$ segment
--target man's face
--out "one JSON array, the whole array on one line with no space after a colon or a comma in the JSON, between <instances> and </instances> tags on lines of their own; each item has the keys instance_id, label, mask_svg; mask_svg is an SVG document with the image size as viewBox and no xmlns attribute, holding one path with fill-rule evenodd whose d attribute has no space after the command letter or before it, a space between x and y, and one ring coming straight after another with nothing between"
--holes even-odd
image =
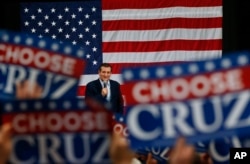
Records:
<instances>
[{"instance_id":1,"label":"man's face","mask_svg":"<svg viewBox=\"0 0 250 164\"><path fill-rule=\"evenodd\" d=\"M101 67L101 70L99 70L99 76L102 81L108 81L110 79L111 73L111 68L109 67Z\"/></svg>"}]
</instances>

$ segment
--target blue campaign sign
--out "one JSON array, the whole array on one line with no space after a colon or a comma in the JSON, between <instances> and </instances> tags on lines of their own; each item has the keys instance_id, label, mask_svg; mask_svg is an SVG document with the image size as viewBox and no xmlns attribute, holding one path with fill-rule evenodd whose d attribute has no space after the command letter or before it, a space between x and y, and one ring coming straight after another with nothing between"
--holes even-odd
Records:
<instances>
[{"instance_id":1,"label":"blue campaign sign","mask_svg":"<svg viewBox=\"0 0 250 164\"><path fill-rule=\"evenodd\" d=\"M41 39L36 36L19 33L10 31L0 30L0 99L11 99L16 98L16 84L24 81L28 81L32 84L37 84L43 88L41 98L54 98L71 97L77 95L77 91L79 79L85 68L85 57L84 50L76 46L65 43L60 43L59 41L46 38Z\"/></svg>"},{"instance_id":2,"label":"blue campaign sign","mask_svg":"<svg viewBox=\"0 0 250 164\"><path fill-rule=\"evenodd\" d=\"M34 164L49 163L84 163L88 164L111 163L108 152L110 141L110 135L112 131L112 121L113 123L112 113L101 106L96 105L99 104L95 101L85 102L83 99L74 98L70 99L58 99L54 100L50 99L32 100L8 100L1 102L1 118L3 123L11 122L13 129L13 136L12 140L13 144L13 150L10 157L10 163L30 163Z\"/></svg>"},{"instance_id":3,"label":"blue campaign sign","mask_svg":"<svg viewBox=\"0 0 250 164\"><path fill-rule=\"evenodd\" d=\"M226 137L216 140L210 140L210 141L205 143L205 146L211 157L214 164L229 164L230 162L230 158L231 154L230 153L230 149L235 148L250 148L250 135L233 135Z\"/></svg>"},{"instance_id":4,"label":"blue campaign sign","mask_svg":"<svg viewBox=\"0 0 250 164\"><path fill-rule=\"evenodd\" d=\"M173 146L177 137L180 136L185 136L188 142L193 143L205 141L209 141L215 139L220 139L225 137L229 137L234 135L239 136L246 136L250 135L250 131L249 129L250 123L248 119L250 115L250 91L246 89L246 91L211 97L207 99L196 99L184 101L178 101L169 103L151 104L144 104L128 107L126 118L126 125L128 129L131 146L134 149L146 146L157 147L164 147Z\"/></svg>"},{"instance_id":5,"label":"blue campaign sign","mask_svg":"<svg viewBox=\"0 0 250 164\"><path fill-rule=\"evenodd\" d=\"M219 59L214 59L202 61L181 62L168 65L160 66L125 68L122 71L122 76L125 86L130 89L124 92L127 105L126 124L131 142L131 148L145 151L147 147L155 148L173 146L177 137L181 135L185 136L189 142L197 145L198 151L208 151L211 153L214 163L229 163L229 147L235 146L235 140L233 143L227 142L233 135L241 138L249 136L248 121L250 83L249 79L250 67L250 53L247 51L243 52L237 52L226 55ZM238 145L243 145L242 140L238 140ZM202 146L198 145L201 141ZM221 139L224 141L222 145Z\"/></svg>"}]
</instances>

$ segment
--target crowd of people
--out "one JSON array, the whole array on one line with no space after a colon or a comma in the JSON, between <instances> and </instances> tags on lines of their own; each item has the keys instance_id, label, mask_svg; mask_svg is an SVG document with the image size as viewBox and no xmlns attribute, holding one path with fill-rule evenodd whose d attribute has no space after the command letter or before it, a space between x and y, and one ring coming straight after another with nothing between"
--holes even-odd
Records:
<instances>
[{"instance_id":1,"label":"crowd of people","mask_svg":"<svg viewBox=\"0 0 250 164\"><path fill-rule=\"evenodd\" d=\"M177 140L177 141L170 154L168 163L173 164L212 164L212 161L208 153L197 153L194 146L190 145L185 142L185 138L181 137ZM139 157L129 146L127 139L119 134L114 132L111 137L111 143L109 148L109 152L110 158L113 164L139 164L143 163L138 159L140 159ZM0 133L0 164L6 164L10 156L11 151L13 150L11 138L12 135L11 130L11 124L5 124L1 126ZM156 164L158 163L156 159L155 160L150 152L145 158L144 160L145 164Z\"/></svg>"},{"instance_id":2,"label":"crowd of people","mask_svg":"<svg viewBox=\"0 0 250 164\"><path fill-rule=\"evenodd\" d=\"M120 85L117 81L111 80L112 69L111 65L107 63L103 63L100 67L98 72L99 78L95 80L88 83L86 87L86 98L93 98L101 102L111 102L114 108L112 108L113 112L123 113L123 109L124 103L121 92ZM127 138L117 133L113 132L109 149L110 158L113 164L139 164L143 163L148 164L157 164L158 162L151 153L149 153L143 157L139 154L135 153L130 147ZM184 137L181 137L176 140L176 144L171 150L168 163L173 164L211 164L212 162L210 157L208 153L200 153L196 152L195 147L192 145L187 144ZM11 136L12 138L11 124L3 124L0 128L0 164L6 164L10 156L11 151L13 150ZM16 99L36 99L42 96L42 87L36 84L32 83L32 84L28 81L24 81L16 84Z\"/></svg>"}]
</instances>

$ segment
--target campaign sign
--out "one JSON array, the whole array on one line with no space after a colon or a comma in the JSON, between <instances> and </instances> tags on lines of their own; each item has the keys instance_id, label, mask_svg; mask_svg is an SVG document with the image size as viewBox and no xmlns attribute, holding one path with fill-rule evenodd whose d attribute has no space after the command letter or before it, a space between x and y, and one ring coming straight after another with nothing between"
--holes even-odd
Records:
<instances>
[{"instance_id":1,"label":"campaign sign","mask_svg":"<svg viewBox=\"0 0 250 164\"><path fill-rule=\"evenodd\" d=\"M85 67L85 63L83 59L84 51L76 46L73 47L69 44L63 43L59 43L59 41L47 39L41 39L36 36L13 32L0 30L0 98L3 99L15 98L15 87L16 83L27 80L31 83L39 84L43 89L42 98L58 98L76 96L77 94L78 83L80 76L83 72Z\"/></svg>"},{"instance_id":2,"label":"campaign sign","mask_svg":"<svg viewBox=\"0 0 250 164\"><path fill-rule=\"evenodd\" d=\"M142 147L144 148L136 149L135 153L137 154L137 158L141 160L139 161L146 162L147 157L148 153L151 153L154 159L156 159L158 164L167 164L168 160L168 156L170 151L170 147L163 147L165 148L159 147ZM125 116L127 116L122 114L116 113L112 116L114 117L113 130L114 132L119 134L127 138L128 140L128 130L125 123Z\"/></svg>"},{"instance_id":3,"label":"campaign sign","mask_svg":"<svg viewBox=\"0 0 250 164\"><path fill-rule=\"evenodd\" d=\"M240 53L229 54L220 59L214 59L203 61L188 62L162 66L141 67L135 68L124 68L122 71L122 76L125 86L130 89L123 92L126 98L126 103L129 105L133 105L145 103L155 103L186 100L223 94L240 91L250 88L250 82L249 78L250 70L250 52L238 52Z\"/></svg>"},{"instance_id":4,"label":"campaign sign","mask_svg":"<svg viewBox=\"0 0 250 164\"><path fill-rule=\"evenodd\" d=\"M214 159L214 163L229 163L229 150L234 144L227 142L220 144L218 140L230 140L232 135L239 137L243 137L250 136L247 132L247 109L249 109L249 96L250 82L249 78L250 68L249 62L250 58L249 52L239 52L224 56L220 59L213 59L204 61L186 62L162 66L141 67L133 68L124 68L122 74L124 85L130 89L125 92L126 101L128 105L126 117L126 123L132 148L136 150L144 150L148 147L155 148L173 146L177 137L181 135L185 136L191 144L195 144L199 151L209 151ZM242 115L233 110L239 110L238 107L241 108ZM234 123L240 126L230 126ZM198 146L200 142L203 146Z\"/></svg>"},{"instance_id":5,"label":"campaign sign","mask_svg":"<svg viewBox=\"0 0 250 164\"><path fill-rule=\"evenodd\" d=\"M182 101L170 102L154 104L144 104L128 107L128 112L126 116L126 125L128 129L131 146L134 149L147 146L156 147L164 147L173 146L176 139L180 136L185 136L187 142L192 143L207 141L233 136L250 136L250 123L249 119L250 115L250 90L226 94L225 95L213 96L209 98L197 99Z\"/></svg>"},{"instance_id":6,"label":"campaign sign","mask_svg":"<svg viewBox=\"0 0 250 164\"><path fill-rule=\"evenodd\" d=\"M212 160L214 164L227 164L231 163L231 159L232 155L230 152L231 149L248 148L249 150L250 146L250 135L242 136L243 135L236 136L238 135L231 135L233 136L228 136L220 139L218 140L210 140L209 142L205 142L205 146L210 155ZM243 160L242 161L243 163Z\"/></svg>"},{"instance_id":7,"label":"campaign sign","mask_svg":"<svg viewBox=\"0 0 250 164\"><path fill-rule=\"evenodd\" d=\"M90 164L111 163L108 152L110 141L110 134L112 131L112 124L113 120L111 111L105 109L95 101L87 103L82 99L72 98L74 99L58 99L54 100L50 99L32 100L7 100L1 103L2 119L3 123L11 122L13 129L13 151L10 158L10 163L41 164L54 164L68 163L72 164L83 163Z\"/></svg>"},{"instance_id":8,"label":"campaign sign","mask_svg":"<svg viewBox=\"0 0 250 164\"><path fill-rule=\"evenodd\" d=\"M114 113L113 116L113 130L116 134L117 133L122 136L127 137L128 135L128 131L126 126L125 123L124 115L119 113Z\"/></svg>"}]
</instances>

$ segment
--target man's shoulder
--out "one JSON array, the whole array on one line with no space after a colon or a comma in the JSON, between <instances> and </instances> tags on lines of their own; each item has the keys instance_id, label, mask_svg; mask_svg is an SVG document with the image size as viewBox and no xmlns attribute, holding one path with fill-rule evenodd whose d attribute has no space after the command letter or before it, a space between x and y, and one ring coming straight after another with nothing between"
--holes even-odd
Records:
<instances>
[{"instance_id":1,"label":"man's shoulder","mask_svg":"<svg viewBox=\"0 0 250 164\"><path fill-rule=\"evenodd\" d=\"M115 84L120 85L120 83L118 81L110 79L110 83L111 83Z\"/></svg>"},{"instance_id":2,"label":"man's shoulder","mask_svg":"<svg viewBox=\"0 0 250 164\"><path fill-rule=\"evenodd\" d=\"M99 79L95 79L97 80L93 80L87 83L87 85L91 85L95 84L99 82Z\"/></svg>"}]
</instances>

